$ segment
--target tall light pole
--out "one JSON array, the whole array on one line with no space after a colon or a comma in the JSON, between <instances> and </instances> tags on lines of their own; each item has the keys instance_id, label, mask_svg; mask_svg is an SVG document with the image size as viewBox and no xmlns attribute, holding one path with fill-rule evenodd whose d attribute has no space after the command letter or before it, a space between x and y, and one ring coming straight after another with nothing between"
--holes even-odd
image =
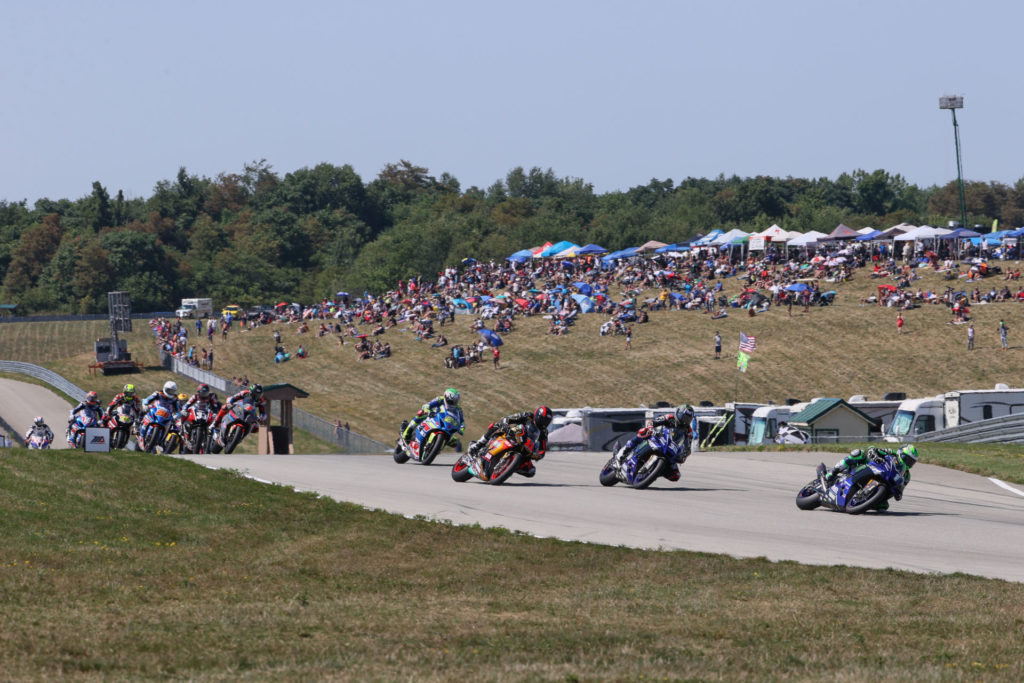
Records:
<instances>
[{"instance_id":1,"label":"tall light pole","mask_svg":"<svg viewBox=\"0 0 1024 683\"><path fill-rule=\"evenodd\" d=\"M951 110L954 132L958 180L961 215L961 227L967 228L966 221L965 199L963 182L960 149L960 140L958 124L956 119L955 110L963 108L963 96L952 95L939 97L939 108Z\"/></svg>"}]
</instances>

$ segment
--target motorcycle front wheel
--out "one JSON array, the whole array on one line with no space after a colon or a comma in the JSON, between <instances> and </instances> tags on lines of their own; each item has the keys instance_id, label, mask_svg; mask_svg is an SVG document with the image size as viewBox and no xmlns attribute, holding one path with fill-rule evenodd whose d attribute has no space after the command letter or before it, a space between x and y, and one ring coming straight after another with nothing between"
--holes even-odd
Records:
<instances>
[{"instance_id":1,"label":"motorcycle front wheel","mask_svg":"<svg viewBox=\"0 0 1024 683\"><path fill-rule=\"evenodd\" d=\"M243 427L237 425L231 428L230 427L225 443L224 450L225 454L231 454L241 441L244 431Z\"/></svg>"},{"instance_id":2,"label":"motorcycle front wheel","mask_svg":"<svg viewBox=\"0 0 1024 683\"><path fill-rule=\"evenodd\" d=\"M422 447L420 463L423 465L430 465L440 452L444 444L447 439L441 433L433 432L428 437Z\"/></svg>"},{"instance_id":3,"label":"motorcycle front wheel","mask_svg":"<svg viewBox=\"0 0 1024 683\"><path fill-rule=\"evenodd\" d=\"M453 480L460 483L468 481L473 476L464 458L460 458L452 467L451 475Z\"/></svg>"},{"instance_id":4,"label":"motorcycle front wheel","mask_svg":"<svg viewBox=\"0 0 1024 683\"><path fill-rule=\"evenodd\" d=\"M795 501L797 507L802 510L813 510L821 505L820 495L816 487L818 481L811 481L798 492Z\"/></svg>"},{"instance_id":5,"label":"motorcycle front wheel","mask_svg":"<svg viewBox=\"0 0 1024 683\"><path fill-rule=\"evenodd\" d=\"M618 483L617 467L615 458L613 456L605 465L600 474L599 479L600 483L604 486L612 486Z\"/></svg>"},{"instance_id":6,"label":"motorcycle front wheel","mask_svg":"<svg viewBox=\"0 0 1024 683\"><path fill-rule=\"evenodd\" d=\"M144 445L144 450L149 453L155 453L156 445L160 442L162 435L162 429L156 426L151 426L145 438Z\"/></svg>"}]
</instances>

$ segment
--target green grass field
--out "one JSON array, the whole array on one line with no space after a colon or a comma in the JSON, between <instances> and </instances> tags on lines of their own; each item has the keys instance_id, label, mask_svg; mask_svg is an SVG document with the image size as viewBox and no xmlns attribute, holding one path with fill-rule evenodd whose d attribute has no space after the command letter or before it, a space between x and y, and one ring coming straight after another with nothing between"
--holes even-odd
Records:
<instances>
[{"instance_id":1,"label":"green grass field","mask_svg":"<svg viewBox=\"0 0 1024 683\"><path fill-rule=\"evenodd\" d=\"M305 680L1020 680L1024 674L1021 640L1024 585L960 575L940 576L750 560L687 552L655 552L554 541L505 532L404 519L160 456L13 451L0 451L0 664L4 680L82 679Z\"/></svg>"},{"instance_id":2,"label":"green grass field","mask_svg":"<svg viewBox=\"0 0 1024 683\"><path fill-rule=\"evenodd\" d=\"M653 552L580 544L394 517L158 456L37 453L15 449L0 451L0 663L6 680L35 680L67 676L82 679L588 680L691 679L708 680L865 679L1020 680L1024 675L1021 610L1024 586L982 578L797 565L685 552ZM634 348L626 352L623 337L598 337L601 318L586 315L564 338L548 337L543 319L520 319L503 348L502 367L442 368L443 353L397 329L387 331L394 358L359 362L352 348L280 326L289 351L305 342L312 357L275 366L271 359L273 326L216 339L218 374L294 384L312 395L298 405L326 418L348 420L354 430L387 442L399 421L449 384L462 390L472 435L497 416L544 402L557 407L637 405L656 401L757 400L902 391L914 396L1014 382L1024 343L1015 343L1019 304L977 306L978 350L963 351L964 328L950 325L944 306L908 311L905 335L896 337L895 312L857 304L876 284L870 280L843 284L837 306L786 315L785 310L713 321L698 312L654 312L648 325L635 326ZM157 368L155 346L138 320L128 346L146 370L134 376L89 375L91 343L106 332L104 323L0 323L0 357L43 364L107 398L127 380L150 392L171 376ZM924 460L1024 482L1024 459L1016 446L945 446L923 448ZM739 331L757 335L758 347L748 373L738 376L733 356ZM443 330L453 343L473 341L468 317ZM995 330L1001 316L1011 325L1011 350L1002 353ZM726 339L726 359L712 360L711 336L718 328ZM311 439L299 451L319 452Z\"/></svg>"}]
</instances>

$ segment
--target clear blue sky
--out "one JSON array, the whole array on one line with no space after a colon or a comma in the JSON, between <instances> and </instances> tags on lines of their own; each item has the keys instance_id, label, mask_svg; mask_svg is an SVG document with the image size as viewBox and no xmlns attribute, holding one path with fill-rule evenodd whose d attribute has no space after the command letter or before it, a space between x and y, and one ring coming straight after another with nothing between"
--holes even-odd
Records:
<instances>
[{"instance_id":1,"label":"clear blue sky","mask_svg":"<svg viewBox=\"0 0 1024 683\"><path fill-rule=\"evenodd\" d=\"M180 166L205 177L240 171L246 162L265 158L279 174L322 163L351 164L367 183L388 163L406 159L438 175L448 171L463 185L485 188L517 166L538 167L591 182L600 194L668 178L762 175L834 178L844 171L885 169L923 187L957 178L951 114L937 109L940 94L963 94L966 108L959 112L965 178L1011 184L1022 178L1024 90L1020 84L1024 3L980 1L616 1L593 0L322 2L1 0L0 10L0 200L85 197L97 179L113 194L147 198L158 180L174 178Z\"/></svg>"}]
</instances>

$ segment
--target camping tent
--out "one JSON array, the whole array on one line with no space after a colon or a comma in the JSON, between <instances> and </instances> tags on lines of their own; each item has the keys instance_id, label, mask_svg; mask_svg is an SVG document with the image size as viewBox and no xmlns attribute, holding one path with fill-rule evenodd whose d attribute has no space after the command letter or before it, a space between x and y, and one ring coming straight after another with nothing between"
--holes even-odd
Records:
<instances>
[{"instance_id":1,"label":"camping tent","mask_svg":"<svg viewBox=\"0 0 1024 683\"><path fill-rule=\"evenodd\" d=\"M579 304L581 312L586 313L592 312L596 306L594 300L591 298L582 294L572 294L571 298Z\"/></svg>"}]
</instances>

